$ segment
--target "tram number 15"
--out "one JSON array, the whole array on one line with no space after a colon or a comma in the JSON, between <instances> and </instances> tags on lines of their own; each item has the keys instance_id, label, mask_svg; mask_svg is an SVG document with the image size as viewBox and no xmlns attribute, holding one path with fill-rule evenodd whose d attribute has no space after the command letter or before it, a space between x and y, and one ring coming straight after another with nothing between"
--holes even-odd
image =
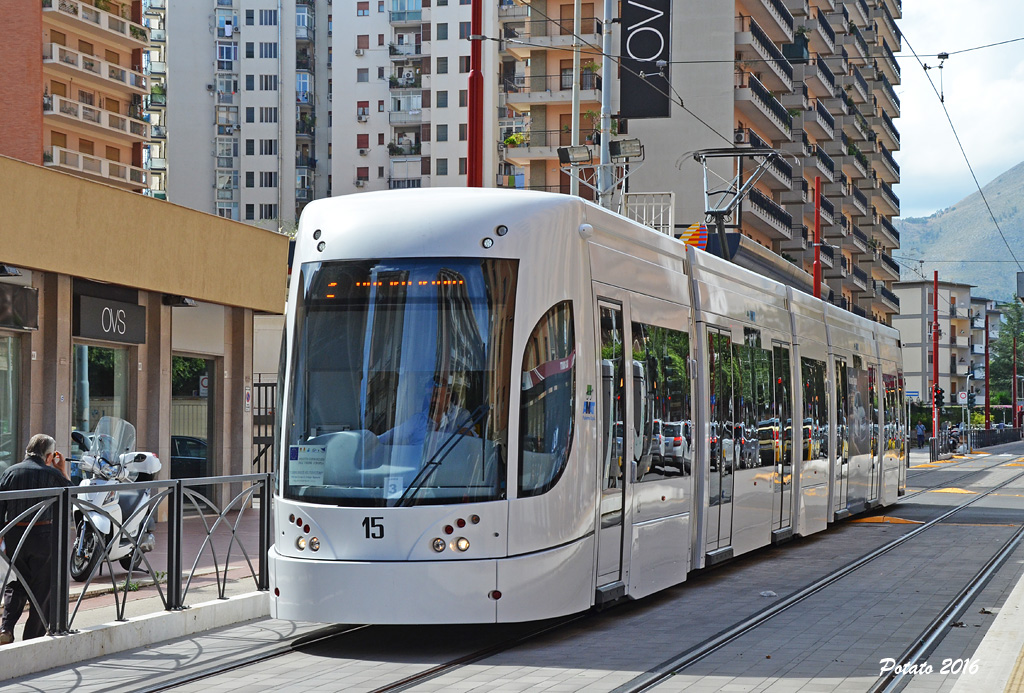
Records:
<instances>
[{"instance_id":1,"label":"tram number 15","mask_svg":"<svg viewBox=\"0 0 1024 693\"><path fill-rule=\"evenodd\" d=\"M364 517L364 518L361 524L365 532L365 538L370 539L384 539L384 530L383 517Z\"/></svg>"}]
</instances>

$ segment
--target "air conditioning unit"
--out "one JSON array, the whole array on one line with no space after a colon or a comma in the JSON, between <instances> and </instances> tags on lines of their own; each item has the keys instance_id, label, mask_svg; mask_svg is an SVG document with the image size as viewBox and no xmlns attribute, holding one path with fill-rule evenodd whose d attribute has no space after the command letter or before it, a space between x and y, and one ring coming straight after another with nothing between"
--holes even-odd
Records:
<instances>
[{"instance_id":1,"label":"air conditioning unit","mask_svg":"<svg viewBox=\"0 0 1024 693\"><path fill-rule=\"evenodd\" d=\"M368 116L364 114L361 114L357 115L357 121L363 123L367 122L368 120Z\"/></svg>"},{"instance_id":2,"label":"air conditioning unit","mask_svg":"<svg viewBox=\"0 0 1024 693\"><path fill-rule=\"evenodd\" d=\"M207 91L212 92L215 90L215 85L213 84L207 84L206 87Z\"/></svg>"},{"instance_id":3,"label":"air conditioning unit","mask_svg":"<svg viewBox=\"0 0 1024 693\"><path fill-rule=\"evenodd\" d=\"M745 144L749 143L749 138L748 131L745 129L741 128L734 131L734 144Z\"/></svg>"},{"instance_id":4,"label":"air conditioning unit","mask_svg":"<svg viewBox=\"0 0 1024 693\"><path fill-rule=\"evenodd\" d=\"M354 181L355 187L362 188L360 187L365 187L366 181L361 179L358 179Z\"/></svg>"},{"instance_id":5,"label":"air conditioning unit","mask_svg":"<svg viewBox=\"0 0 1024 693\"><path fill-rule=\"evenodd\" d=\"M360 148L359 150L358 148L358 154L361 156L367 156L369 152L369 149L364 148Z\"/></svg>"},{"instance_id":6,"label":"air conditioning unit","mask_svg":"<svg viewBox=\"0 0 1024 693\"><path fill-rule=\"evenodd\" d=\"M360 56L364 55L364 49L358 48L356 48L354 52L356 56Z\"/></svg>"}]
</instances>

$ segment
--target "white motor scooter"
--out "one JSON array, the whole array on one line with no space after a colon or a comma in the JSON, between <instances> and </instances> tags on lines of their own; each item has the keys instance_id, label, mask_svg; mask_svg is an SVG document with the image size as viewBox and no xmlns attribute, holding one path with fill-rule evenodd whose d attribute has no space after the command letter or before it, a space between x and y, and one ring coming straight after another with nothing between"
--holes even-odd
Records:
<instances>
[{"instance_id":1,"label":"white motor scooter","mask_svg":"<svg viewBox=\"0 0 1024 693\"><path fill-rule=\"evenodd\" d=\"M136 432L133 425L117 417L102 417L93 433L86 435L79 431L71 433L75 442L86 451L77 465L84 478L79 486L96 488L95 492L77 495L79 499L95 505L99 510L76 507L73 512L77 533L70 568L72 579L81 582L87 580L105 553L110 560L119 560L125 570L135 570L142 562L142 554L155 548L152 513L147 507L150 497L149 489L124 491L117 488L119 484L136 480L140 474L153 475L161 469L161 463L154 453L135 451Z\"/></svg>"}]
</instances>

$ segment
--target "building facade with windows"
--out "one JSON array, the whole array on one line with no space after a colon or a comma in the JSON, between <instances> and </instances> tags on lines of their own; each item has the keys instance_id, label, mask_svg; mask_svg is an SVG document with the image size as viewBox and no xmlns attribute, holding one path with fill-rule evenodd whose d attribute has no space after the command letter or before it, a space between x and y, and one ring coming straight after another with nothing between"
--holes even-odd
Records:
<instances>
[{"instance_id":1,"label":"building facade with windows","mask_svg":"<svg viewBox=\"0 0 1024 693\"><path fill-rule=\"evenodd\" d=\"M148 79L143 70L143 57L150 44L149 29L143 24L141 0L45 0L24 4L17 12L17 19L6 26L0 60L6 74L0 89L0 153L130 191L143 192L150 188L149 176L143 165L145 143L150 139L150 126L143 114L143 99L149 92Z\"/></svg>"},{"instance_id":2,"label":"building facade with windows","mask_svg":"<svg viewBox=\"0 0 1024 693\"><path fill-rule=\"evenodd\" d=\"M957 392L974 392L977 406L984 406L986 400L985 373L986 315L988 322L990 344L997 338L1001 316L994 300L972 295L972 285L940 281L938 285L939 365L939 386L944 389L946 405L956 405ZM900 301L901 313L893 318L893 326L900 330L907 390L920 392L920 401L929 402L933 378L933 353L934 281L923 280L898 282L893 288Z\"/></svg>"},{"instance_id":3,"label":"building facade with windows","mask_svg":"<svg viewBox=\"0 0 1024 693\"><path fill-rule=\"evenodd\" d=\"M332 122L331 195L371 190L419 187L462 186L466 185L467 151L470 6L468 0L362 0L333 6L336 23L345 30L333 33L332 75L339 86L331 100ZM493 76L497 70L497 42L482 42L484 84L484 172L494 172L497 166L497 96ZM486 2L483 9L483 27L497 27L497 3Z\"/></svg>"}]
</instances>

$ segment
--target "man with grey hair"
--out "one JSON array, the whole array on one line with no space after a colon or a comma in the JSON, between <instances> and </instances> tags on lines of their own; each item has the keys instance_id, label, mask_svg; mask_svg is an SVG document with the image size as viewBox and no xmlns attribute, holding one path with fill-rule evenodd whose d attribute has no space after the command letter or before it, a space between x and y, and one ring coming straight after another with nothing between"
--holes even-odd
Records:
<instances>
[{"instance_id":1,"label":"man with grey hair","mask_svg":"<svg viewBox=\"0 0 1024 693\"><path fill-rule=\"evenodd\" d=\"M52 542L51 524L54 520L52 506L46 507L38 517L36 511L18 519L20 515L38 503L39 499L0 500L0 529L17 519L4 536L4 552L20 575L20 579L7 585L4 591L2 620L0 618L0 646L14 641L14 628L21 616L27 601L30 605L30 614L26 624L23 639L35 638L46 634L51 600ZM0 492L55 488L70 486L67 461L56 449L56 442L47 434L35 434L26 446L26 460L7 469L0 478ZM28 592L32 594L40 609L29 601Z\"/></svg>"}]
</instances>

